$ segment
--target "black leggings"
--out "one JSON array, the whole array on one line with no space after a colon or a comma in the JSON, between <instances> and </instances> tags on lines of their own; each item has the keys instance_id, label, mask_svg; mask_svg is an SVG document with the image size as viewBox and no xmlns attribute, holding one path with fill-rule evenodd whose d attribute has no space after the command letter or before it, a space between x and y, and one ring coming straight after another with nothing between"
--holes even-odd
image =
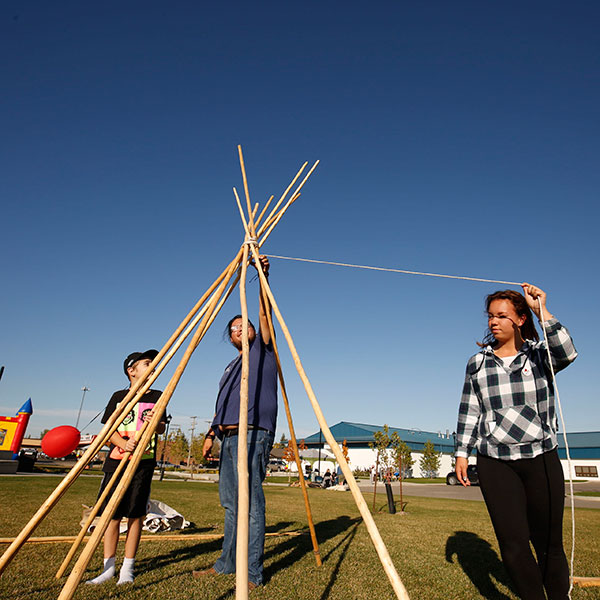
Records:
<instances>
[{"instance_id":1,"label":"black leggings","mask_svg":"<svg viewBox=\"0 0 600 600\"><path fill-rule=\"evenodd\" d=\"M545 589L549 600L564 600L568 598L569 580L569 569L563 547L562 528L564 505L564 477L557 451L554 450L531 459L500 460L478 454L477 459L479 481L498 541L504 565L514 582L521 597L525 600L546 600ZM537 562L530 548L530 539L535 550Z\"/></svg>"}]
</instances>

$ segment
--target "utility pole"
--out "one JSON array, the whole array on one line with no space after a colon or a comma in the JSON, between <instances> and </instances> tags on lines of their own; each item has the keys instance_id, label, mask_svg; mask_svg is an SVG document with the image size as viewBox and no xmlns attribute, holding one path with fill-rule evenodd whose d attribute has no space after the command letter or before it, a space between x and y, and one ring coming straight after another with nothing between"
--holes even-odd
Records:
<instances>
[{"instance_id":1,"label":"utility pole","mask_svg":"<svg viewBox=\"0 0 600 600\"><path fill-rule=\"evenodd\" d=\"M91 389L84 385L81 389L83 393L79 409L76 423L75 428L78 429L79 422L82 409L86 393L87 392Z\"/></svg>"},{"instance_id":2,"label":"utility pole","mask_svg":"<svg viewBox=\"0 0 600 600\"><path fill-rule=\"evenodd\" d=\"M189 470L190 468L191 452L193 440L194 438L194 432L196 424L196 421L197 417L192 415L191 419L192 423L191 422L190 435L190 439L188 455L187 462L187 466Z\"/></svg>"}]
</instances>

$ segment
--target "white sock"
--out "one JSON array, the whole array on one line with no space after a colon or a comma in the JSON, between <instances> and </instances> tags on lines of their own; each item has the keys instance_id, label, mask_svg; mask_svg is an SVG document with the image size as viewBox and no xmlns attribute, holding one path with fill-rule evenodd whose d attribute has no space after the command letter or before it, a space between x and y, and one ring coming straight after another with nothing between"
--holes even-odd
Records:
<instances>
[{"instance_id":1,"label":"white sock","mask_svg":"<svg viewBox=\"0 0 600 600\"><path fill-rule=\"evenodd\" d=\"M108 581L115 576L116 569L115 568L115 557L111 557L109 558L104 558L104 566L103 571L100 575L93 579L86 581L86 584L100 584L104 583Z\"/></svg>"},{"instance_id":2,"label":"white sock","mask_svg":"<svg viewBox=\"0 0 600 600\"><path fill-rule=\"evenodd\" d=\"M120 571L119 581L118 579L117 585L128 583L132 583L134 580L134 574L133 572L134 568L135 558L124 558L123 564Z\"/></svg>"}]
</instances>

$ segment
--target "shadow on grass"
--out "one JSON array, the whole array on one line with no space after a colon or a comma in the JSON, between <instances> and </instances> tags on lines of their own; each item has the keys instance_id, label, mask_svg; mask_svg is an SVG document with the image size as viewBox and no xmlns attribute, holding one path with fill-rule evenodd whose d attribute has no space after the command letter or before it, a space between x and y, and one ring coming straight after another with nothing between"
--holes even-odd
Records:
<instances>
[{"instance_id":1,"label":"shadow on grass","mask_svg":"<svg viewBox=\"0 0 600 600\"><path fill-rule=\"evenodd\" d=\"M312 550L312 545L309 537L304 537L298 538L289 538L284 540L268 551L265 555L265 559L271 558L280 556L265 569L265 581L268 581L277 571L285 569L291 566L301 559ZM327 540L337 536L363 520L359 518L351 518L345 514L334 519L320 522L315 524L316 537L319 545L323 544ZM323 562L328 561L330 554L322 558Z\"/></svg>"},{"instance_id":2,"label":"shadow on grass","mask_svg":"<svg viewBox=\"0 0 600 600\"><path fill-rule=\"evenodd\" d=\"M327 540L337 536L350 528L352 528L338 545L322 558L323 564L329 560L333 552L338 551L342 544L346 542L344 547L334 567L328 584L321 598L325 600L328 598L348 548L356 534L356 530L362 519L344 516L315 524L316 536L320 545ZM307 554L312 552L312 546L309 535L300 537L286 538L268 551L265 555L265 560L277 556L281 556L264 569L264 584L268 583L275 573L293 565ZM293 523L281 522L267 528L267 532L272 532L288 528ZM231 588L215 600L224 600L235 596L235 582Z\"/></svg>"},{"instance_id":3,"label":"shadow on grass","mask_svg":"<svg viewBox=\"0 0 600 600\"><path fill-rule=\"evenodd\" d=\"M223 541L221 537L217 539L198 542L157 555L139 560L136 564L136 570L140 573L144 571L151 571L158 572L160 569L179 562L189 560L202 560L203 555L208 556L221 550ZM289 528L289 527L295 523L291 522L282 521L266 528L266 533L275 533ZM138 585L140 589L154 585L159 581L164 581L182 575L179 573L164 576L145 585ZM214 560L209 561L211 562L196 565L196 569L205 569L213 566ZM194 532L210 531L214 531L214 528L197 528ZM296 545L298 538L285 538L291 541L296 540ZM223 597L229 597L230 591L227 591ZM303 554L309 550L304 549ZM180 541L185 542L185 538Z\"/></svg>"},{"instance_id":4,"label":"shadow on grass","mask_svg":"<svg viewBox=\"0 0 600 600\"><path fill-rule=\"evenodd\" d=\"M326 600L330 594L339 572L340 567L353 540L356 534L357 529L359 525L359 519L355 519L351 529L344 537L335 549L332 549L323 560L326 561L334 550L338 550L343 544L344 546L336 563L333 569L328 583L321 597L321 600Z\"/></svg>"},{"instance_id":5,"label":"shadow on grass","mask_svg":"<svg viewBox=\"0 0 600 600\"><path fill-rule=\"evenodd\" d=\"M160 569L181 561L202 559L203 554L208 556L221 550L222 544L222 538L190 544L158 555L139 560L136 564L138 573L145 571L159 572ZM332 552L339 550L340 546L347 540L342 552L334 568L328 585L322 597L324 600L328 597L346 552L356 532L356 528L362 520L358 518L351 518L347 516L342 516L315 524L316 533L319 544L352 528L338 545L321 559L325 562L330 559ZM265 558L279 557L265 569L264 578L266 583L277 572L293 565L307 554L312 552L310 537L306 536L284 538L266 553ZM294 522L281 521L266 528L266 533L274 533L288 529ZM179 573L166 575L144 585L138 585L138 589L142 589L181 575ZM225 591L217 600L222 600L231 596L235 591L235 579L231 589ZM199 563L195 568L202 569L211 567L214 561L205 564Z\"/></svg>"},{"instance_id":6,"label":"shadow on grass","mask_svg":"<svg viewBox=\"0 0 600 600\"><path fill-rule=\"evenodd\" d=\"M457 531L446 541L446 560L452 563L455 554L463 572L467 575L482 597L488 600L510 600L510 598L496 587L495 580L511 590L516 596L516 591L500 559L489 543L474 533L465 531Z\"/></svg>"}]
</instances>

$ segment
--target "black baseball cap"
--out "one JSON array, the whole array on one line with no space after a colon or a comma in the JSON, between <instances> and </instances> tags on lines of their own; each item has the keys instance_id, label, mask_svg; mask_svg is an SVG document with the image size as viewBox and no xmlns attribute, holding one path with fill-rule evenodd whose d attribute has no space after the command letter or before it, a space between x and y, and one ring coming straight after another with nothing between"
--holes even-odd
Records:
<instances>
[{"instance_id":1,"label":"black baseball cap","mask_svg":"<svg viewBox=\"0 0 600 600\"><path fill-rule=\"evenodd\" d=\"M150 349L144 352L134 352L130 354L125 358L123 366L125 375L127 375L127 370L134 364L140 360L150 358L148 359L152 360L157 356L159 352L154 349Z\"/></svg>"}]
</instances>

